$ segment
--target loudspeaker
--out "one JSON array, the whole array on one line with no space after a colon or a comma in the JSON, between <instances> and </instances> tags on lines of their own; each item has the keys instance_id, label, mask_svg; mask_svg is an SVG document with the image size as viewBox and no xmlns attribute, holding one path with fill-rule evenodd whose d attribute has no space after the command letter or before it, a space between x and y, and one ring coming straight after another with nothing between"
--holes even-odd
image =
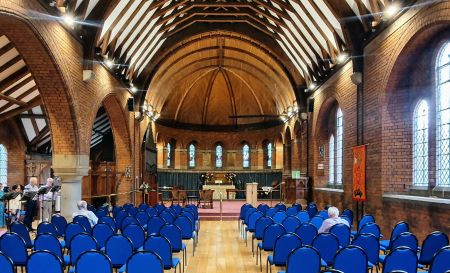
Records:
<instances>
[{"instance_id":1,"label":"loudspeaker","mask_svg":"<svg viewBox=\"0 0 450 273\"><path fill-rule=\"evenodd\" d=\"M127 101L128 111L133 112L134 112L134 99L132 96L130 99L129 97Z\"/></svg>"},{"instance_id":2,"label":"loudspeaker","mask_svg":"<svg viewBox=\"0 0 450 273\"><path fill-rule=\"evenodd\" d=\"M308 112L312 113L314 110L314 98L310 98L308 102Z\"/></svg>"}]
</instances>

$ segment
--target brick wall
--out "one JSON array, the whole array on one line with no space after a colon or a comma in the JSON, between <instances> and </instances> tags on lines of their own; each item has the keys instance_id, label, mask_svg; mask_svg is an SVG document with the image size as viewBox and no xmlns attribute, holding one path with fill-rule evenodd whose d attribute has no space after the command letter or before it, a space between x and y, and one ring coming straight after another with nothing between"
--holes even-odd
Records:
<instances>
[{"instance_id":1,"label":"brick wall","mask_svg":"<svg viewBox=\"0 0 450 273\"><path fill-rule=\"evenodd\" d=\"M26 172L25 167L25 161L26 159L25 154L26 148L25 144L23 140L24 139L19 129L14 121L5 121L0 124L0 144L2 144L6 147L8 155L8 169L7 184L10 186L18 183L21 184L25 184L25 176Z\"/></svg>"}]
</instances>

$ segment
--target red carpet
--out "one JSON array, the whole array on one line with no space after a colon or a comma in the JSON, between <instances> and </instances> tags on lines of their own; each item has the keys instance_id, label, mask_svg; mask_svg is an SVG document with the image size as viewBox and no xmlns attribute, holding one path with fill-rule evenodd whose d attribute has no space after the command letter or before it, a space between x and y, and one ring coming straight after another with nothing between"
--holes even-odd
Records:
<instances>
[{"instance_id":1,"label":"red carpet","mask_svg":"<svg viewBox=\"0 0 450 273\"><path fill-rule=\"evenodd\" d=\"M222 202L222 219L221 219L220 206L220 201L213 201L213 209L203 208L199 208L199 215L202 221L207 220L237 220L239 216L241 205L245 204L245 200L239 201L231 201L227 200ZM270 200L266 202L258 201L257 205L264 203L270 205ZM279 201L273 201L273 205L277 203Z\"/></svg>"}]
</instances>

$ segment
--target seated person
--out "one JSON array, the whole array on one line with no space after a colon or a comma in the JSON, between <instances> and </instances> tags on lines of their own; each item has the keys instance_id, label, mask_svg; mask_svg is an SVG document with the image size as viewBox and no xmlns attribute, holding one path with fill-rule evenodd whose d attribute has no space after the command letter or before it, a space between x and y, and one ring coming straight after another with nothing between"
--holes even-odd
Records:
<instances>
[{"instance_id":1,"label":"seated person","mask_svg":"<svg viewBox=\"0 0 450 273\"><path fill-rule=\"evenodd\" d=\"M329 218L325 220L324 221L318 232L319 233L329 232L332 227L337 224L344 224L348 226L349 226L349 224L346 220L339 217L339 212L338 208L334 207L329 207L328 210L328 214Z\"/></svg>"},{"instance_id":2,"label":"seated person","mask_svg":"<svg viewBox=\"0 0 450 273\"><path fill-rule=\"evenodd\" d=\"M18 196L14 199L9 200L9 215L10 223L16 222L19 221L20 216L21 202L22 195L20 194ZM21 191L21 187L18 185L16 184L12 186L12 191L19 192L19 194Z\"/></svg>"},{"instance_id":3,"label":"seated person","mask_svg":"<svg viewBox=\"0 0 450 273\"><path fill-rule=\"evenodd\" d=\"M98 219L96 215L91 211L90 212L87 208L87 202L83 200L82 200L77 203L78 211L77 211L72 214L72 218L74 218L79 215L81 215L87 217L90 223L91 227L92 227L96 224L97 224Z\"/></svg>"}]
</instances>

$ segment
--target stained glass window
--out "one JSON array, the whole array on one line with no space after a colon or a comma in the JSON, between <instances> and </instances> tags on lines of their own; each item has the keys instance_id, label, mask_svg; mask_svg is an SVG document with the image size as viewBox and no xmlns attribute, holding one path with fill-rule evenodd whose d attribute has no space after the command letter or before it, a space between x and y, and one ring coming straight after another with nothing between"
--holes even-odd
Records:
<instances>
[{"instance_id":1,"label":"stained glass window","mask_svg":"<svg viewBox=\"0 0 450 273\"><path fill-rule=\"evenodd\" d=\"M336 179L335 184L342 184L343 164L343 114L340 108L338 108L336 118Z\"/></svg>"},{"instance_id":2,"label":"stained glass window","mask_svg":"<svg viewBox=\"0 0 450 273\"><path fill-rule=\"evenodd\" d=\"M450 41L442 49L437 60L437 134L437 186L450 186Z\"/></svg>"},{"instance_id":3,"label":"stained glass window","mask_svg":"<svg viewBox=\"0 0 450 273\"><path fill-rule=\"evenodd\" d=\"M248 144L244 144L242 149L243 157L243 168L249 168L250 166L250 148Z\"/></svg>"},{"instance_id":4,"label":"stained glass window","mask_svg":"<svg viewBox=\"0 0 450 273\"><path fill-rule=\"evenodd\" d=\"M271 168L272 166L272 143L268 143L267 146L267 167Z\"/></svg>"},{"instance_id":5,"label":"stained glass window","mask_svg":"<svg viewBox=\"0 0 450 273\"><path fill-rule=\"evenodd\" d=\"M5 146L1 144L0 145L0 183L6 185L7 183L7 173L8 171L7 164L8 166L7 150Z\"/></svg>"},{"instance_id":6,"label":"stained glass window","mask_svg":"<svg viewBox=\"0 0 450 273\"><path fill-rule=\"evenodd\" d=\"M331 135L329 141L329 184L334 184L335 182L335 159L334 155L335 149L335 139L333 135Z\"/></svg>"},{"instance_id":7,"label":"stained glass window","mask_svg":"<svg viewBox=\"0 0 450 273\"><path fill-rule=\"evenodd\" d=\"M413 185L418 186L428 186L428 109L428 105L425 100L421 100L418 104L414 112L413 130Z\"/></svg>"},{"instance_id":8,"label":"stained glass window","mask_svg":"<svg viewBox=\"0 0 450 273\"><path fill-rule=\"evenodd\" d=\"M171 144L170 141L167 145L167 167L171 167L172 159L172 155Z\"/></svg>"},{"instance_id":9,"label":"stained glass window","mask_svg":"<svg viewBox=\"0 0 450 273\"><path fill-rule=\"evenodd\" d=\"M223 162L223 149L221 145L220 144L216 146L216 168L222 168Z\"/></svg>"},{"instance_id":10,"label":"stained glass window","mask_svg":"<svg viewBox=\"0 0 450 273\"><path fill-rule=\"evenodd\" d=\"M190 168L194 168L195 166L195 146L194 144L190 144L189 147L189 166Z\"/></svg>"}]
</instances>

